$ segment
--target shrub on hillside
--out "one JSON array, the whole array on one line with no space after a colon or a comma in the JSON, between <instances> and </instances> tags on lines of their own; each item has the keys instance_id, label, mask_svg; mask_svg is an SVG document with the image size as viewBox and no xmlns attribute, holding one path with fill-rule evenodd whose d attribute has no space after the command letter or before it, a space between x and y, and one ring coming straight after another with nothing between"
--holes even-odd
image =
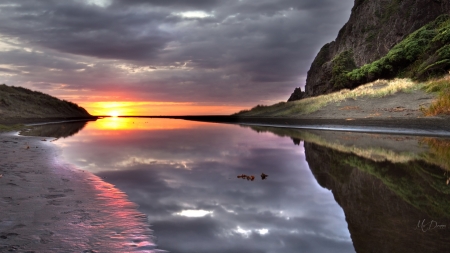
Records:
<instances>
[{"instance_id":1,"label":"shrub on hillside","mask_svg":"<svg viewBox=\"0 0 450 253\"><path fill-rule=\"evenodd\" d=\"M378 79L389 79L395 77L408 77L416 79L423 80L444 75L450 68L450 15L445 14L440 16L434 21L424 26L411 34L391 49L388 54L378 60L347 72L343 71L339 76L340 78L335 85L341 86L344 79L348 82L345 87L354 87L364 83L371 82Z\"/></svg>"}]
</instances>

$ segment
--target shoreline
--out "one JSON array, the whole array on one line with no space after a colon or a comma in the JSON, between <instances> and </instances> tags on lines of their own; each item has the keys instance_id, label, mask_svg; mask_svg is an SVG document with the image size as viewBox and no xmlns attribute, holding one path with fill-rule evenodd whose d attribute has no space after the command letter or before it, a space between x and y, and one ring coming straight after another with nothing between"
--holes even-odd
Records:
<instances>
[{"instance_id":1,"label":"shoreline","mask_svg":"<svg viewBox=\"0 0 450 253\"><path fill-rule=\"evenodd\" d=\"M0 120L0 124L8 126L18 124L28 125L39 124L43 124L60 123L64 122L81 121L91 121L96 120L100 118L99 116L93 116L89 117L59 117L37 118L25 118L15 117L1 118Z\"/></svg>"},{"instance_id":2,"label":"shoreline","mask_svg":"<svg viewBox=\"0 0 450 253\"><path fill-rule=\"evenodd\" d=\"M222 115L185 115L183 116L117 116L120 118L161 118L176 119L215 123L230 124L234 124L250 126L262 126L282 128L305 129L314 130L337 131L390 134L413 135L425 136L450 137L450 116L430 117L393 117L371 118L334 118L312 117L305 116L285 118L283 117L269 117ZM0 120L0 124L12 125L15 124L22 124L26 126L45 125L72 122L94 121L108 116L93 116L88 118L50 118L28 119L24 120L19 118Z\"/></svg>"},{"instance_id":3,"label":"shoreline","mask_svg":"<svg viewBox=\"0 0 450 253\"><path fill-rule=\"evenodd\" d=\"M337 118L333 119L329 118L312 118L306 117L292 118L270 117L247 117L237 116L215 115L207 115L203 116L118 116L125 118L162 118L179 119L204 122L262 126L288 128L339 131L361 132L374 133L397 134L413 135L436 136L450 136L450 117L433 117L411 118L351 118L353 119Z\"/></svg>"},{"instance_id":4,"label":"shoreline","mask_svg":"<svg viewBox=\"0 0 450 253\"><path fill-rule=\"evenodd\" d=\"M156 252L156 247L152 240L151 232L146 216L137 211L136 205L128 200L126 195L91 173L79 170L75 166L65 163L61 158L61 150L47 140L43 142L43 137L18 136L14 131L0 134L0 186L0 214L0 251L37 252Z\"/></svg>"}]
</instances>

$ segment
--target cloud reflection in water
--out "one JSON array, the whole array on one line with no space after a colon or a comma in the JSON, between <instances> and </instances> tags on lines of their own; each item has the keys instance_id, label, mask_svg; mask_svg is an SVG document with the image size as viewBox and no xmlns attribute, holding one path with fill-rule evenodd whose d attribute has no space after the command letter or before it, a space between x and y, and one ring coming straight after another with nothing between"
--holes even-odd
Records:
<instances>
[{"instance_id":1,"label":"cloud reflection in water","mask_svg":"<svg viewBox=\"0 0 450 253\"><path fill-rule=\"evenodd\" d=\"M64 157L84 170L89 170L126 193L130 200L138 204L139 210L147 215L160 248L174 252L348 252L354 251L343 212L329 191L319 186L308 167L302 146L294 146L291 139L278 137L269 133L258 134L251 130L236 126L171 120L149 119L133 119L136 130L131 127L122 131L100 128L102 121L92 122L78 135L58 142L64 149ZM241 180L236 177L242 174L257 176L255 181ZM270 176L264 182L259 176L262 172ZM167 124L167 128L151 127Z\"/></svg>"}]
</instances>

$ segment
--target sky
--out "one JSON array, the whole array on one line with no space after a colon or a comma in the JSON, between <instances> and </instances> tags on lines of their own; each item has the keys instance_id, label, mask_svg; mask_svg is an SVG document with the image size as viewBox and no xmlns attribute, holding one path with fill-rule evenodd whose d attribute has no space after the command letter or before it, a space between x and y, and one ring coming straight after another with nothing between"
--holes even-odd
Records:
<instances>
[{"instance_id":1,"label":"sky","mask_svg":"<svg viewBox=\"0 0 450 253\"><path fill-rule=\"evenodd\" d=\"M114 114L167 115L203 114L228 114L260 104L270 104L287 100L295 87L304 87L307 72L316 54L324 44L335 39L339 30L349 18L353 0L126 0L1 0L0 5L0 83L29 88L77 103L95 115Z\"/></svg>"}]
</instances>

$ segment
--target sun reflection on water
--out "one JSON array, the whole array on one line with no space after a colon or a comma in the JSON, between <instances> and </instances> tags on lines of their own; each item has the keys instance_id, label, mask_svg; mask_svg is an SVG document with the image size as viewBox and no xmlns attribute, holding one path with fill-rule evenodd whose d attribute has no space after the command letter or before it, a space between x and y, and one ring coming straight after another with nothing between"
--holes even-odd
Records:
<instances>
[{"instance_id":1,"label":"sun reflection on water","mask_svg":"<svg viewBox=\"0 0 450 253\"><path fill-rule=\"evenodd\" d=\"M203 126L208 123L197 122L193 121L180 120L168 119L163 119L153 120L149 118L130 118L112 117L108 117L97 121L96 124L91 124L86 127L90 130L99 130L103 131L108 130L161 130L188 129Z\"/></svg>"}]
</instances>

